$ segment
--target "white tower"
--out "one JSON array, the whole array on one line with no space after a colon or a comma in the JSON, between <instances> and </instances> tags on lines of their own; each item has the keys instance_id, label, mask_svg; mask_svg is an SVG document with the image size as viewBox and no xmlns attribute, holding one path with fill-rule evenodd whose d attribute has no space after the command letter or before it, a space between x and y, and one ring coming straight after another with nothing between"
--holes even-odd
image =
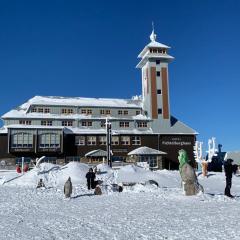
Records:
<instances>
[{"instance_id":1,"label":"white tower","mask_svg":"<svg viewBox=\"0 0 240 240\"><path fill-rule=\"evenodd\" d=\"M156 35L153 28L150 38L151 42L147 45L144 48L138 57L142 60L138 63L137 68L142 68L142 88L143 104L143 108L146 114L153 119L152 127L154 131L159 133L160 130L160 126L170 127L170 112L169 93L168 70L168 63L172 61L174 58L168 54L169 46L162 44L156 41Z\"/></svg>"}]
</instances>

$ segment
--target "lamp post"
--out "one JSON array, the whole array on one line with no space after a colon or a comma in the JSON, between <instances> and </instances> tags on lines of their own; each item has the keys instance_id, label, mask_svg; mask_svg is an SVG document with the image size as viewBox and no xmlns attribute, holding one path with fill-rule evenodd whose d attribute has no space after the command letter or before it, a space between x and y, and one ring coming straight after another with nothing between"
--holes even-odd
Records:
<instances>
[{"instance_id":1,"label":"lamp post","mask_svg":"<svg viewBox=\"0 0 240 240\"><path fill-rule=\"evenodd\" d=\"M107 157L107 161L108 165L112 168L112 164L111 151L111 124L106 117L106 136L107 140L106 143Z\"/></svg>"}]
</instances>

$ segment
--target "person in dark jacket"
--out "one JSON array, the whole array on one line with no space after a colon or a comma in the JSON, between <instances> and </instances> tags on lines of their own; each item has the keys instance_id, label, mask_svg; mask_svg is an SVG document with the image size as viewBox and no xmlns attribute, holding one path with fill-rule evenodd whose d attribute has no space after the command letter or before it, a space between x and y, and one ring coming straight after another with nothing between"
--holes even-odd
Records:
<instances>
[{"instance_id":1,"label":"person in dark jacket","mask_svg":"<svg viewBox=\"0 0 240 240\"><path fill-rule=\"evenodd\" d=\"M87 182L88 190L96 188L95 187L95 177L96 177L95 173L94 173L92 168L90 168L88 173L86 174Z\"/></svg>"},{"instance_id":2,"label":"person in dark jacket","mask_svg":"<svg viewBox=\"0 0 240 240\"><path fill-rule=\"evenodd\" d=\"M224 165L225 174L226 178L226 182L225 195L232 198L233 196L230 192L232 184L232 176L234 172L234 168L232 164L233 160L231 159L227 159L226 163Z\"/></svg>"}]
</instances>

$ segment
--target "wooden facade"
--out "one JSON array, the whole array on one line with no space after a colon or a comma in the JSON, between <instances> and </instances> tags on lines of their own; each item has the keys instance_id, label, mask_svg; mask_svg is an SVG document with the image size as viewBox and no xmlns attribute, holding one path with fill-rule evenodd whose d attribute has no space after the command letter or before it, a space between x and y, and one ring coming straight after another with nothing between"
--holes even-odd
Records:
<instances>
[{"instance_id":1,"label":"wooden facade","mask_svg":"<svg viewBox=\"0 0 240 240\"><path fill-rule=\"evenodd\" d=\"M131 140L129 145L121 145L120 141L118 145L112 146L113 160L126 160L128 153L133 150L141 146L144 146L159 150L167 153L168 154L163 156L164 167L167 169L178 169L178 151L183 148L188 152L189 159L193 160L193 148L195 141L195 135L162 135L152 134L150 135L137 135L141 137L141 145L132 145ZM103 135L92 135L97 137L96 145L82 145L84 146L75 145L75 136L79 136L74 134L64 134L61 143L61 148L49 148L41 149L37 147L29 148L11 148L11 144L7 142L11 140L8 136L8 134L0 135L0 160L6 160L14 164L14 159L24 156L30 158L35 159L42 156L50 157L54 157L63 160L69 157L77 157L81 158L85 156L85 154L93 150L99 149L106 150L106 145L100 145L98 140L100 136L105 136ZM36 135L34 138L34 144L36 144ZM126 135L131 137L137 136L136 135ZM92 136L90 135L80 135L83 136ZM120 137L125 135L119 135Z\"/></svg>"}]
</instances>

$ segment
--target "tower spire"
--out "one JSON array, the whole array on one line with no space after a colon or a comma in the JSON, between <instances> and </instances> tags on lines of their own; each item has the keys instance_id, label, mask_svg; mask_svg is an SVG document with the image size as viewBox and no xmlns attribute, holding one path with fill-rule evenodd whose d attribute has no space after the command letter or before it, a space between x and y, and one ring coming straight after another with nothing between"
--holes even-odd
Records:
<instances>
[{"instance_id":1,"label":"tower spire","mask_svg":"<svg viewBox=\"0 0 240 240\"><path fill-rule=\"evenodd\" d=\"M155 34L154 27L154 22L152 22L152 32L150 36L150 38L151 42L155 42L156 40L157 35Z\"/></svg>"}]
</instances>

